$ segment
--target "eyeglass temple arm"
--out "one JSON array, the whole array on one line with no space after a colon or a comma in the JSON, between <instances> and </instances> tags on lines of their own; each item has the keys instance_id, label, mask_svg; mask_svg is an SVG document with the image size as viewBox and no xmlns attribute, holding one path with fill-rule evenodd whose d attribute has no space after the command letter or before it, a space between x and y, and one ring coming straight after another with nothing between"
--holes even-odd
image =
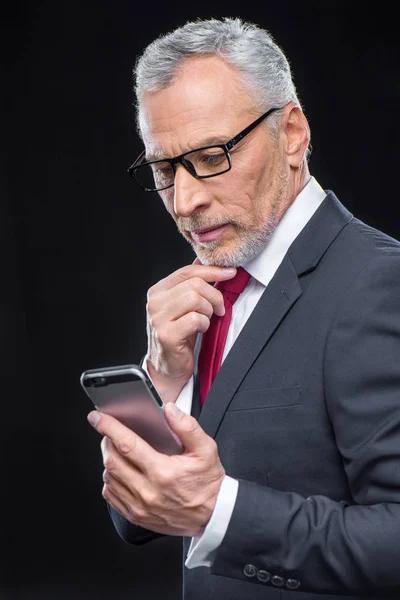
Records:
<instances>
[{"instance_id":1,"label":"eyeglass temple arm","mask_svg":"<svg viewBox=\"0 0 400 600\"><path fill-rule=\"evenodd\" d=\"M282 109L278 107L274 107L262 115L252 123L240 132L232 139L226 144L227 149L229 150L234 146L249 133L259 124L266 118L271 114L276 111L280 110Z\"/></svg>"},{"instance_id":2,"label":"eyeglass temple arm","mask_svg":"<svg viewBox=\"0 0 400 600\"><path fill-rule=\"evenodd\" d=\"M132 167L137 166L142 160L145 155L145 148L140 154L132 165Z\"/></svg>"}]
</instances>

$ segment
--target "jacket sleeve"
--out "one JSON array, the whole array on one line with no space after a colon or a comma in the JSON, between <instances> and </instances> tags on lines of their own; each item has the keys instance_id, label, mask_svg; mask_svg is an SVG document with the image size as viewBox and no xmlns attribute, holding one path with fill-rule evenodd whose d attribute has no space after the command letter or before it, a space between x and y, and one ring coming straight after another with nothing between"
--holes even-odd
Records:
<instances>
[{"instance_id":1,"label":"jacket sleeve","mask_svg":"<svg viewBox=\"0 0 400 600\"><path fill-rule=\"evenodd\" d=\"M164 537L163 534L156 533L133 524L126 519L108 503L107 504L111 519L118 533L122 539L128 543L136 545L141 545L159 538Z\"/></svg>"},{"instance_id":2,"label":"jacket sleeve","mask_svg":"<svg viewBox=\"0 0 400 600\"><path fill-rule=\"evenodd\" d=\"M324 363L324 381L326 404L351 491L354 503L337 502L321 495L303 497L296 493L283 492L246 481L240 481L238 495L230 523L211 570L213 574L269 585L317 593L370 596L400 597L400 260L398 251L394 248L365 267L343 296L326 340Z\"/></svg>"}]
</instances>

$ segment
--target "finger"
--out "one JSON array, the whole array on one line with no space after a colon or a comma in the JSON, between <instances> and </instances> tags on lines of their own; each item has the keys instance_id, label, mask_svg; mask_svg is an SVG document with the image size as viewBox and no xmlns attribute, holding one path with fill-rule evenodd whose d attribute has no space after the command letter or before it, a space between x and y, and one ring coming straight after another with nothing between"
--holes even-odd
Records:
<instances>
[{"instance_id":1,"label":"finger","mask_svg":"<svg viewBox=\"0 0 400 600\"><path fill-rule=\"evenodd\" d=\"M115 447L118 453L142 471L146 472L160 455L151 446L131 430L111 416L97 411L91 411L88 416L88 421L100 434L109 438Z\"/></svg>"},{"instance_id":2,"label":"finger","mask_svg":"<svg viewBox=\"0 0 400 600\"><path fill-rule=\"evenodd\" d=\"M103 463L106 472L111 476L117 479L129 489L132 482L142 476L142 471L119 453L109 438L103 437L101 444Z\"/></svg>"},{"instance_id":3,"label":"finger","mask_svg":"<svg viewBox=\"0 0 400 600\"><path fill-rule=\"evenodd\" d=\"M215 441L207 435L201 427L196 419L180 410L175 403L170 402L165 405L165 412L168 423L173 431L181 440L185 448L185 452L192 452L196 454L214 452L215 450Z\"/></svg>"},{"instance_id":4,"label":"finger","mask_svg":"<svg viewBox=\"0 0 400 600\"><path fill-rule=\"evenodd\" d=\"M190 294L189 297L196 301L196 294L207 300L211 304L213 312L220 316L225 315L224 299L221 291L198 277L195 277L178 285L168 293L175 299L175 306L180 304L186 294ZM194 310L196 306L191 306L192 310Z\"/></svg>"},{"instance_id":5,"label":"finger","mask_svg":"<svg viewBox=\"0 0 400 600\"><path fill-rule=\"evenodd\" d=\"M169 348L180 347L180 344L184 345L191 336L198 333L205 333L208 329L210 325L210 319L206 316L197 312L190 312L175 321L171 322L166 329L166 340L168 336L169 344ZM160 341L162 340L161 334L159 335Z\"/></svg>"},{"instance_id":6,"label":"finger","mask_svg":"<svg viewBox=\"0 0 400 600\"><path fill-rule=\"evenodd\" d=\"M163 347L166 352L171 352L178 357L182 349L186 347L188 340L198 333L203 333L207 331L210 325L210 319L206 316L197 312L191 312L184 315L180 318L174 321L170 321L157 331L157 337L158 343Z\"/></svg>"},{"instance_id":7,"label":"finger","mask_svg":"<svg viewBox=\"0 0 400 600\"><path fill-rule=\"evenodd\" d=\"M135 487L131 485L129 487L129 481L127 482L120 481L120 479L105 469L103 473L103 481L105 485L123 504L128 510L130 506L137 502L139 497L138 490L139 488L135 489ZM137 485L143 486L144 482Z\"/></svg>"},{"instance_id":8,"label":"finger","mask_svg":"<svg viewBox=\"0 0 400 600\"><path fill-rule=\"evenodd\" d=\"M231 279L236 273L236 269L233 267L229 268L213 266L208 266L200 264L193 264L184 266L163 279L150 289L149 293L171 289L180 283L194 277L199 277L208 282L221 281Z\"/></svg>"},{"instance_id":9,"label":"finger","mask_svg":"<svg viewBox=\"0 0 400 600\"><path fill-rule=\"evenodd\" d=\"M105 483L115 481L126 490L129 495L137 497L138 496L138 492L146 483L145 477L142 471L115 452L113 456L107 456L103 463L105 468L103 475L103 479Z\"/></svg>"},{"instance_id":10,"label":"finger","mask_svg":"<svg viewBox=\"0 0 400 600\"><path fill-rule=\"evenodd\" d=\"M190 312L196 312L205 315L209 320L216 309L219 313L222 307L218 305L214 308L213 304L203 296L194 290L189 290L189 291L180 296L178 301L173 302L165 308L175 311L172 319L174 321L180 318Z\"/></svg>"},{"instance_id":11,"label":"finger","mask_svg":"<svg viewBox=\"0 0 400 600\"><path fill-rule=\"evenodd\" d=\"M173 319L178 318L186 312L195 311L207 314L209 307L200 301L202 299L206 300L211 306L211 313L209 317L214 313L222 317L225 313L224 300L221 292L213 286L198 277L194 277L179 284L170 290L167 290L164 294L156 295L149 299L148 306L148 313L154 315L160 311L164 318L166 316ZM206 308L206 310L201 309Z\"/></svg>"},{"instance_id":12,"label":"finger","mask_svg":"<svg viewBox=\"0 0 400 600\"><path fill-rule=\"evenodd\" d=\"M222 316L225 314L224 300L221 292L210 285L197 278L178 286L166 293L167 297L164 302L162 310L162 317L165 322L165 316L170 320L175 320L188 313L194 311L205 315L210 319L213 313ZM150 310L155 307L149 307ZM157 315L161 318L161 314Z\"/></svg>"},{"instance_id":13,"label":"finger","mask_svg":"<svg viewBox=\"0 0 400 600\"><path fill-rule=\"evenodd\" d=\"M103 485L102 494L103 498L120 514L126 519L134 524L132 518L132 513L128 509L106 484Z\"/></svg>"}]
</instances>

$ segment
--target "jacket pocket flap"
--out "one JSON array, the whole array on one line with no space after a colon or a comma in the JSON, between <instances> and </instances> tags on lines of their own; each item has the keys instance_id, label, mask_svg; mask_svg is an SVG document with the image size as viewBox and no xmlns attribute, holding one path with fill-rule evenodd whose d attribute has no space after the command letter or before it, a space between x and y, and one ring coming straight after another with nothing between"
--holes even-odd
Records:
<instances>
[{"instance_id":1,"label":"jacket pocket flap","mask_svg":"<svg viewBox=\"0 0 400 600\"><path fill-rule=\"evenodd\" d=\"M294 387L287 387L267 389L247 390L239 391L233 398L229 406L228 411L250 410L268 408L288 407L300 404L301 389L299 385Z\"/></svg>"}]
</instances>

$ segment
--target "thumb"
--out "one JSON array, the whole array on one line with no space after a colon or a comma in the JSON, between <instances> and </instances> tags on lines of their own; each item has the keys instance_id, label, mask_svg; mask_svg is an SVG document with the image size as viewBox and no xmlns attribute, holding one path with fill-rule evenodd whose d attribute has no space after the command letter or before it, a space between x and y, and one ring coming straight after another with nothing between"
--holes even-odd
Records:
<instances>
[{"instance_id":1,"label":"thumb","mask_svg":"<svg viewBox=\"0 0 400 600\"><path fill-rule=\"evenodd\" d=\"M196 419L180 410L173 402L166 403L164 411L169 425L172 430L181 440L187 452L200 453L208 447L211 439L200 426Z\"/></svg>"}]
</instances>

